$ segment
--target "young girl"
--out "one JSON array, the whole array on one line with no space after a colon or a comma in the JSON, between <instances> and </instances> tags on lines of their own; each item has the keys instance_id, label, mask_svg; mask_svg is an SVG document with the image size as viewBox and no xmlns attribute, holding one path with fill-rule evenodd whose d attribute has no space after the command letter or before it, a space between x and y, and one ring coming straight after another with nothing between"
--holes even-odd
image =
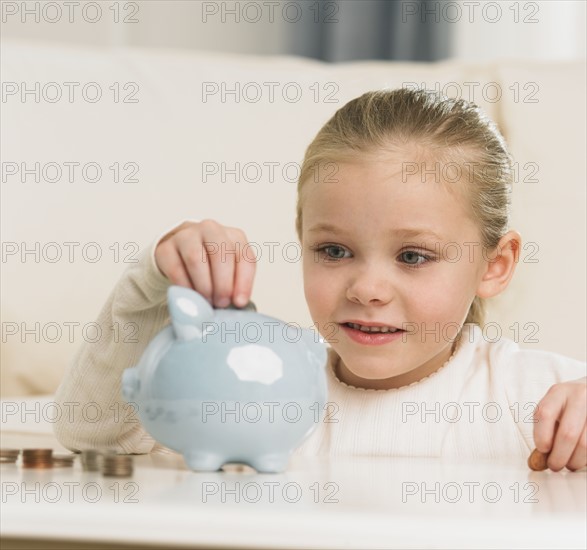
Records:
<instances>
[{"instance_id":1,"label":"young girl","mask_svg":"<svg viewBox=\"0 0 587 550\"><path fill-rule=\"evenodd\" d=\"M307 149L299 178L296 228L303 252L304 292L313 321L329 344L327 366L329 412L313 433L295 452L299 454L359 454L392 456L517 457L525 461L532 448L549 454L547 466L554 471L580 469L586 465L587 380L584 363L555 353L524 350L511 340L488 341L483 331L484 300L503 292L514 273L521 246L521 235L508 228L513 166L501 134L476 106L465 101L444 99L431 92L402 89L368 92L344 105L322 128ZM248 257L209 255L204 243L248 244L244 231L206 220L183 223L156 240L118 282L98 318L105 335L112 324L137 323L140 343L108 342L82 345L57 391L56 402L95 403L102 409L98 422L83 417L83 407L75 407L55 425L58 440L71 450L107 446L125 453L146 453L160 447L135 419L125 422L120 387L122 370L137 363L148 341L167 323L166 290L171 283L196 289L216 307L245 306L251 294L256 264Z\"/></svg>"}]
</instances>

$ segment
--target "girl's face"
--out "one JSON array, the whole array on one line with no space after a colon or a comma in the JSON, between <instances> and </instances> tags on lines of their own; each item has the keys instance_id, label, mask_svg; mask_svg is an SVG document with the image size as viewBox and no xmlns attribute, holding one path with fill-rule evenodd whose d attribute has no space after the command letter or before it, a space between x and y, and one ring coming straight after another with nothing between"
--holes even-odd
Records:
<instances>
[{"instance_id":1,"label":"girl's face","mask_svg":"<svg viewBox=\"0 0 587 550\"><path fill-rule=\"evenodd\" d=\"M337 164L337 172L317 183L309 181L305 184L302 228L304 291L311 315L319 331L341 358L339 378L349 384L360 387L380 389L399 387L418 380L437 370L451 355L455 338L464 322L487 263L481 249L480 234L458 194L436 180L433 171L406 176L407 166L402 170L402 162L377 156L374 160ZM400 329L394 334L368 336L361 331L346 327L343 323L355 320ZM426 162L426 168L432 171L441 164Z\"/></svg>"}]
</instances>

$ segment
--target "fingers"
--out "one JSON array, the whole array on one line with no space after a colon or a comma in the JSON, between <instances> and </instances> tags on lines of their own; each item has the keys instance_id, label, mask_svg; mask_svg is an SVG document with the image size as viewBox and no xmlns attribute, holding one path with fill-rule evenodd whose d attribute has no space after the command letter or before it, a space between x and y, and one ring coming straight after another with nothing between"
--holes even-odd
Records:
<instances>
[{"instance_id":1,"label":"fingers","mask_svg":"<svg viewBox=\"0 0 587 550\"><path fill-rule=\"evenodd\" d=\"M209 262L212 281L213 304L217 307L225 307L229 305L232 294L234 279L235 266L237 251L225 227L209 224L203 227L203 245L207 253L207 262Z\"/></svg>"},{"instance_id":2,"label":"fingers","mask_svg":"<svg viewBox=\"0 0 587 550\"><path fill-rule=\"evenodd\" d=\"M536 447L541 453L548 453L551 451L554 439L555 428L555 424L560 414L563 404L565 398L562 394L555 391L556 386L553 386L538 404L534 412L534 425L533 434Z\"/></svg>"},{"instance_id":3,"label":"fingers","mask_svg":"<svg viewBox=\"0 0 587 550\"><path fill-rule=\"evenodd\" d=\"M587 463L587 422L584 428L571 457L566 466L569 470L574 471L583 468Z\"/></svg>"},{"instance_id":4,"label":"fingers","mask_svg":"<svg viewBox=\"0 0 587 550\"><path fill-rule=\"evenodd\" d=\"M584 383L573 382L553 385L539 403L534 413L535 422L534 429L534 438L537 450L548 455L547 467L556 472L562 470L565 466L572 470L580 469L587 464L586 450L587 444L586 423L587 411L587 403Z\"/></svg>"},{"instance_id":5,"label":"fingers","mask_svg":"<svg viewBox=\"0 0 587 550\"><path fill-rule=\"evenodd\" d=\"M565 407L562 418L557 428L551 452L548 461L549 468L554 471L559 471L565 467L569 461L576 447L583 430L585 423L585 414L576 407Z\"/></svg>"},{"instance_id":6,"label":"fingers","mask_svg":"<svg viewBox=\"0 0 587 550\"><path fill-rule=\"evenodd\" d=\"M185 270L184 278L188 280L188 286L199 292L202 296L212 304L212 283L210 265L207 259L207 253L202 243L202 240L198 232L190 231L184 231L176 237L175 241L178 253Z\"/></svg>"},{"instance_id":7,"label":"fingers","mask_svg":"<svg viewBox=\"0 0 587 550\"><path fill-rule=\"evenodd\" d=\"M236 260L233 297L233 301L237 307L243 307L249 302L256 270L256 263L257 259L252 248L247 246L248 242L244 233L239 229L231 229L228 233L233 235L233 240L240 248L240 254L237 254Z\"/></svg>"},{"instance_id":8,"label":"fingers","mask_svg":"<svg viewBox=\"0 0 587 550\"><path fill-rule=\"evenodd\" d=\"M226 227L213 220L205 220L197 223L190 222L177 227L160 241L155 252L155 257L158 267L170 280L174 284L194 289L205 297L213 307L227 307L232 300L238 307L244 307L249 301L256 269L256 258L243 231L237 228ZM236 299L239 295L243 295L241 300Z\"/></svg>"},{"instance_id":9,"label":"fingers","mask_svg":"<svg viewBox=\"0 0 587 550\"><path fill-rule=\"evenodd\" d=\"M195 288L190 278L186 267L182 259L176 244L173 241L170 240L158 245L156 256L157 263L160 270L170 281L173 284L189 288Z\"/></svg>"}]
</instances>

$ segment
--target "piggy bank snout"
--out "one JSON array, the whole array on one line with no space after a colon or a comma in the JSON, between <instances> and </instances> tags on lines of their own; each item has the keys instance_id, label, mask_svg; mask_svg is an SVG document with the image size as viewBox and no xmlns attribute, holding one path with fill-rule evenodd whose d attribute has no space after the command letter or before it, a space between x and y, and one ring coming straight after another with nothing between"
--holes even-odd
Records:
<instances>
[{"instance_id":1,"label":"piggy bank snout","mask_svg":"<svg viewBox=\"0 0 587 550\"><path fill-rule=\"evenodd\" d=\"M128 368L123 372L122 381L122 394L124 398L128 401L134 399L138 395L140 388L140 382L138 374L138 371L136 367Z\"/></svg>"}]
</instances>

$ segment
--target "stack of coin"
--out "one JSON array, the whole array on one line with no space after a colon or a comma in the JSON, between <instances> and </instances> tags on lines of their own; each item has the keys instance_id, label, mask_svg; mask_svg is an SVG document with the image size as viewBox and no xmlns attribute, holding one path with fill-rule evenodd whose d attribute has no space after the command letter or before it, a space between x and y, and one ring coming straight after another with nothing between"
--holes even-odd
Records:
<instances>
[{"instance_id":1,"label":"stack of coin","mask_svg":"<svg viewBox=\"0 0 587 550\"><path fill-rule=\"evenodd\" d=\"M9 449L3 448L5 449L0 449L0 463L15 463L21 451L17 449Z\"/></svg>"},{"instance_id":2,"label":"stack of coin","mask_svg":"<svg viewBox=\"0 0 587 550\"><path fill-rule=\"evenodd\" d=\"M53 455L53 467L69 467L73 466L74 459L76 455L74 454L62 454L58 455Z\"/></svg>"},{"instance_id":3,"label":"stack of coin","mask_svg":"<svg viewBox=\"0 0 587 550\"><path fill-rule=\"evenodd\" d=\"M132 475L133 471L133 463L132 456L126 455L120 455L110 452L103 455L102 464L102 472L105 477L128 477Z\"/></svg>"},{"instance_id":4,"label":"stack of coin","mask_svg":"<svg viewBox=\"0 0 587 550\"><path fill-rule=\"evenodd\" d=\"M98 461L100 454L97 450L91 449L82 451L81 456L81 460L83 471L90 472L95 472L99 471L99 465Z\"/></svg>"},{"instance_id":5,"label":"stack of coin","mask_svg":"<svg viewBox=\"0 0 587 550\"><path fill-rule=\"evenodd\" d=\"M51 468L53 465L52 449L25 449L22 451L23 455L23 468L34 468L36 469Z\"/></svg>"}]
</instances>

